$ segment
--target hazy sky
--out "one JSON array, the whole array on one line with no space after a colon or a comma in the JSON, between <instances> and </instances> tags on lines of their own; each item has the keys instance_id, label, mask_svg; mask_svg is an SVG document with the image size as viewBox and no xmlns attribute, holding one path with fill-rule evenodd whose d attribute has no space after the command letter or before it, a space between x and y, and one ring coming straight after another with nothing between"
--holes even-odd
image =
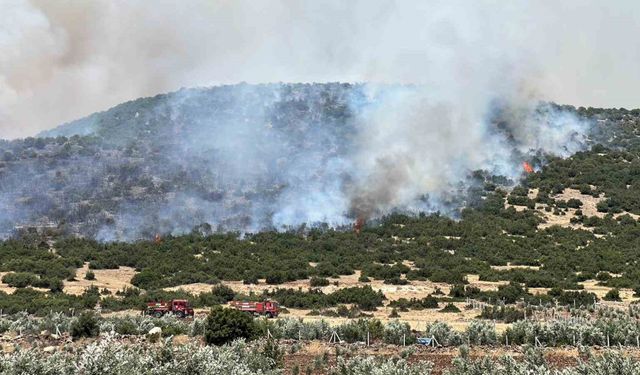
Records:
<instances>
[{"instance_id":1,"label":"hazy sky","mask_svg":"<svg viewBox=\"0 0 640 375\"><path fill-rule=\"evenodd\" d=\"M110 0L74 1L0 0L0 138L29 137L37 132L135 98L187 87L239 82L360 81L419 83L436 87L460 95L467 87L477 95L492 87L501 92L501 73L532 96L574 105L640 108L640 1L550 1L371 1L195 1L118 1ZM478 82L485 76L493 82Z\"/></svg>"}]
</instances>

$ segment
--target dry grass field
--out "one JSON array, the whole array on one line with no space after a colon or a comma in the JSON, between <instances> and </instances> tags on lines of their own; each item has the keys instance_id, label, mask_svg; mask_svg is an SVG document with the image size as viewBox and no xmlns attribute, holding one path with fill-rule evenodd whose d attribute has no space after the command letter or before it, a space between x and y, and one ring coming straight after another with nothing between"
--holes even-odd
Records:
<instances>
[{"instance_id":1,"label":"dry grass field","mask_svg":"<svg viewBox=\"0 0 640 375\"><path fill-rule=\"evenodd\" d=\"M86 280L85 275L89 269L87 262L82 267L77 269L76 272L75 281L64 281L64 292L70 294L77 295L81 295L85 289L93 285L101 290L103 289L107 289L112 293L128 287L132 287L131 280L136 273L134 269L129 267L120 267L116 269L92 270L95 275L95 280Z\"/></svg>"}]
</instances>

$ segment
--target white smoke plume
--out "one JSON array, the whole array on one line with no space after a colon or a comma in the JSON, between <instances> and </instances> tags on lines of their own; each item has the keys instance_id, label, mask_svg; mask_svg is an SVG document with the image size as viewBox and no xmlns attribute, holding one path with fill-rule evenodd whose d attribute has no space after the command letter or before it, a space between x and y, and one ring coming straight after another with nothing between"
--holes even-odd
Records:
<instances>
[{"instance_id":1,"label":"white smoke plume","mask_svg":"<svg viewBox=\"0 0 640 375\"><path fill-rule=\"evenodd\" d=\"M284 182L275 203L246 205L254 221L241 228L251 230L270 225L278 227L309 222L348 223L356 216L377 216L397 208L416 211L441 209L474 169L514 178L520 176L522 157L539 151L566 156L580 149L589 125L551 107L538 112L539 99L578 105L638 107L640 99L637 88L640 84L640 45L629 42L629 36L640 35L640 4L632 0L606 4L596 1L406 1L199 1L77 1L0 0L0 138L24 137L130 99L188 87L243 82L367 82L367 100L349 103L357 118L350 151L322 158L325 145L335 143L335 136L317 128L304 128L305 142L323 141L308 147L304 157L286 161L288 168L271 175L272 167L283 163L283 145L294 140L294 135L273 135L261 113L249 114L249 122L216 124L216 136L194 136L188 149L198 153L214 149L224 162L219 181L241 179L254 183L272 178ZM175 217L189 216L173 207L209 212L200 219L211 223L229 208L185 194L155 213L167 226L157 230L172 232ZM137 207L122 207L123 226L145 219L136 215ZM509 120L507 129L495 125L495 111ZM172 105L180 109L190 98L177 95ZM99 236L105 239L117 238L117 233L107 228ZM181 131L181 118L175 115L176 132ZM206 132L208 118L195 128ZM174 149L177 160L186 152ZM127 239L140 235L136 229ZM266 102L277 101L277 93ZM242 103L246 98L231 98Z\"/></svg>"},{"instance_id":2,"label":"white smoke plume","mask_svg":"<svg viewBox=\"0 0 640 375\"><path fill-rule=\"evenodd\" d=\"M353 81L419 83L429 85L446 79L451 92L465 93L468 100L487 94L483 80L501 80L501 75L515 76L544 99L575 105L638 107L640 75L635 63L640 60L640 46L631 39L640 33L640 2L629 0L606 3L596 0L542 1L390 1L374 0L334 1L268 1L228 0L143 1L1 0L0 9L0 138L24 137L130 99L188 87L240 82L292 82Z\"/></svg>"}]
</instances>

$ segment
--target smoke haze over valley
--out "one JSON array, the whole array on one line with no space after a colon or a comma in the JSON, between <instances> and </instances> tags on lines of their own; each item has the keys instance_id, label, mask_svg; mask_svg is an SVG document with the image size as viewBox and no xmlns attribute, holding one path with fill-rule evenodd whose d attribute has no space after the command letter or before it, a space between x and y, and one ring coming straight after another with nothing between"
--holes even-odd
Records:
<instances>
[{"instance_id":1,"label":"smoke haze over valley","mask_svg":"<svg viewBox=\"0 0 640 375\"><path fill-rule=\"evenodd\" d=\"M522 160L531 160L539 166L547 155L567 156L585 147L591 124L579 118L573 110L543 103L528 107L496 100L477 108L453 107L457 104L432 95L424 87L397 85L297 84L238 85L185 90L129 102L43 134L42 138L2 143L2 197L5 232L17 223L32 224L53 222L69 231L105 240L145 238L158 233L185 233L204 223L200 230L244 231L295 228L302 224L338 226L351 225L357 218L369 219L393 212L441 212L455 216L471 197L469 189L482 189L484 182L502 176L498 183L509 187L523 175Z\"/></svg>"},{"instance_id":2,"label":"smoke haze over valley","mask_svg":"<svg viewBox=\"0 0 640 375\"><path fill-rule=\"evenodd\" d=\"M66 2L6 1L0 33L0 105L0 137L39 136L0 143L0 231L8 233L17 225L49 224L102 240L132 240L160 233L184 233L193 229L251 231L296 227L303 224L341 226L395 212L442 212L456 217L462 207L478 203L485 182L510 187L523 176L522 161L529 161L538 169L549 156L570 156L594 143L594 125L573 110L546 101L579 105L637 106L640 78L634 65L640 56L640 49L624 37L638 31L636 2L621 2L615 11L597 2L497 2L264 2L189 1L179 8L168 2L91 2L68 8ZM89 115L125 101L169 91L173 92L126 102L109 110ZM264 83L257 82L359 82L363 83ZM597 56L589 55L596 44L602 51Z\"/></svg>"}]
</instances>

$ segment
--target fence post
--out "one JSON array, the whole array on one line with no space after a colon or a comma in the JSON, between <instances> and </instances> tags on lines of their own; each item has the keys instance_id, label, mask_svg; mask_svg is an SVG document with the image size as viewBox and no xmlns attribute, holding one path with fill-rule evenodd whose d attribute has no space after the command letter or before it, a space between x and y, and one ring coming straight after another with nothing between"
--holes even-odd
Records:
<instances>
[{"instance_id":1,"label":"fence post","mask_svg":"<svg viewBox=\"0 0 640 375\"><path fill-rule=\"evenodd\" d=\"M607 347L610 347L610 338L608 333L607 336Z\"/></svg>"},{"instance_id":2,"label":"fence post","mask_svg":"<svg viewBox=\"0 0 640 375\"><path fill-rule=\"evenodd\" d=\"M508 335L505 334L506 347L507 346L509 346Z\"/></svg>"},{"instance_id":3,"label":"fence post","mask_svg":"<svg viewBox=\"0 0 640 375\"><path fill-rule=\"evenodd\" d=\"M367 346L370 346L370 333L368 329L367 332Z\"/></svg>"},{"instance_id":4,"label":"fence post","mask_svg":"<svg viewBox=\"0 0 640 375\"><path fill-rule=\"evenodd\" d=\"M342 341L336 331L333 331L329 341L329 343L341 343Z\"/></svg>"},{"instance_id":5,"label":"fence post","mask_svg":"<svg viewBox=\"0 0 640 375\"><path fill-rule=\"evenodd\" d=\"M403 334L403 346L406 346L406 334Z\"/></svg>"}]
</instances>

